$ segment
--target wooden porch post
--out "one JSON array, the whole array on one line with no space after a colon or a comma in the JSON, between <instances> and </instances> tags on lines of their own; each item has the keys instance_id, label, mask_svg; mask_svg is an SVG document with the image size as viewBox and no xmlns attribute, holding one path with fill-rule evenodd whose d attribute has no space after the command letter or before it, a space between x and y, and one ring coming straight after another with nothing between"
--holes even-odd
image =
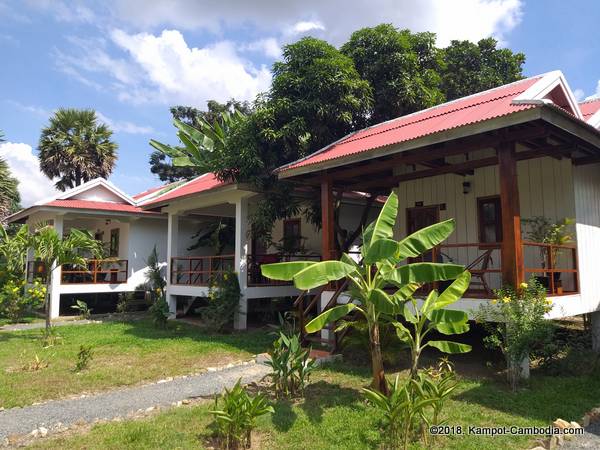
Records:
<instances>
[{"instance_id":1,"label":"wooden porch post","mask_svg":"<svg viewBox=\"0 0 600 450\"><path fill-rule=\"evenodd\" d=\"M503 282L517 287L524 279L524 269L521 234L521 224L519 194L517 179L517 163L515 155L515 142L502 142L497 149L499 164L500 190L502 222L502 233L503 239L501 249L501 258Z\"/></svg>"},{"instance_id":2,"label":"wooden porch post","mask_svg":"<svg viewBox=\"0 0 600 450\"><path fill-rule=\"evenodd\" d=\"M323 177L321 180L321 204L322 226L322 246L321 251L323 260L335 259L334 238L334 212L333 195L332 180L328 177Z\"/></svg>"}]
</instances>

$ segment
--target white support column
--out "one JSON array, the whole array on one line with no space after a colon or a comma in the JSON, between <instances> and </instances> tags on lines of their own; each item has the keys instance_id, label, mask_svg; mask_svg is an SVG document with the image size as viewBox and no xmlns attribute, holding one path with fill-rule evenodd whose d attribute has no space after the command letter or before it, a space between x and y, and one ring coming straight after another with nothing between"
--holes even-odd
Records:
<instances>
[{"instance_id":1,"label":"white support column","mask_svg":"<svg viewBox=\"0 0 600 450\"><path fill-rule=\"evenodd\" d=\"M248 198L241 198L236 200L235 207L236 212L235 225L235 270L238 275L239 283L242 296L240 299L239 309L234 320L234 328L238 330L245 330L247 326L248 298L247 297L247 266L248 244Z\"/></svg>"},{"instance_id":2,"label":"white support column","mask_svg":"<svg viewBox=\"0 0 600 450\"><path fill-rule=\"evenodd\" d=\"M59 317L60 309L61 272L61 268L53 264L51 273L50 296L50 318L53 319ZM60 239L62 239L64 227L63 215L56 215L53 221L53 226Z\"/></svg>"},{"instance_id":3,"label":"white support column","mask_svg":"<svg viewBox=\"0 0 600 450\"><path fill-rule=\"evenodd\" d=\"M592 348L595 353L600 353L600 311L596 311L589 314L590 318L590 328L592 340Z\"/></svg>"},{"instance_id":4,"label":"white support column","mask_svg":"<svg viewBox=\"0 0 600 450\"><path fill-rule=\"evenodd\" d=\"M172 258L177 256L178 251L179 221L179 214L169 212L168 217L167 251L167 269L166 273L167 283L167 301L169 305L170 318L174 319L176 316L176 311L177 305L176 296L171 293Z\"/></svg>"},{"instance_id":5,"label":"white support column","mask_svg":"<svg viewBox=\"0 0 600 450\"><path fill-rule=\"evenodd\" d=\"M331 290L326 290L321 293L321 296L319 302L319 314L323 312L326 306L328 305L335 293L335 291ZM326 327L321 330L320 335L321 333L321 339L325 340L329 340L332 336L329 328Z\"/></svg>"}]
</instances>

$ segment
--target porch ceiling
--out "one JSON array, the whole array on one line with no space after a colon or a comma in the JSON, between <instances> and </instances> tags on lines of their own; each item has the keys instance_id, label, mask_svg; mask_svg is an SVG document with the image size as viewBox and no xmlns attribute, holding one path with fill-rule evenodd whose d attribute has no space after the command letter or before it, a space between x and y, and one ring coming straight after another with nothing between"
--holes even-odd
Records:
<instances>
[{"instance_id":1,"label":"porch ceiling","mask_svg":"<svg viewBox=\"0 0 600 450\"><path fill-rule=\"evenodd\" d=\"M403 181L430 177L443 174L454 173L461 176L473 173L474 169L499 164L497 155L489 156L473 159L472 152L487 149L497 149L502 142L514 142L520 144L521 148L516 154L518 161L549 156L557 159L571 158L574 164L586 164L600 161L600 147L595 146L576 134L542 120L534 121L433 144L401 152L390 152L366 160L351 162L342 165L291 177L290 179L299 183L317 186L324 177L330 179L335 190L385 193ZM457 155L466 155L465 162L451 163L448 158ZM409 166L407 173L397 174L394 170L402 166Z\"/></svg>"}]
</instances>

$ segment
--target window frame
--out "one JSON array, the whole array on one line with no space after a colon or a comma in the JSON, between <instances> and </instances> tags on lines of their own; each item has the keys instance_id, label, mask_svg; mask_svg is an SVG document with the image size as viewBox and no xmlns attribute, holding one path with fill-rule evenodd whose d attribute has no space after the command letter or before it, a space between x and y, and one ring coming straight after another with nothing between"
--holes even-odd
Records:
<instances>
[{"instance_id":1,"label":"window frame","mask_svg":"<svg viewBox=\"0 0 600 450\"><path fill-rule=\"evenodd\" d=\"M502 226L502 212L500 195L493 195L491 196L477 197L477 210L478 232L478 239L479 243L501 243L503 239ZM485 225L488 224L484 222L483 213L483 205L487 203L494 203L496 206L496 210L495 233L497 238L495 242L484 242L485 230Z\"/></svg>"}]
</instances>

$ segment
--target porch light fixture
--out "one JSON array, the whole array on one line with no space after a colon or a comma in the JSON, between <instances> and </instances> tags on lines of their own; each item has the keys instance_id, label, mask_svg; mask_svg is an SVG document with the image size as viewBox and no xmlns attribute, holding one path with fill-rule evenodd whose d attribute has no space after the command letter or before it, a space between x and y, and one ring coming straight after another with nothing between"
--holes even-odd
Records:
<instances>
[{"instance_id":1,"label":"porch light fixture","mask_svg":"<svg viewBox=\"0 0 600 450\"><path fill-rule=\"evenodd\" d=\"M463 194L469 194L471 191L471 182L469 181L465 181L462 183L463 189Z\"/></svg>"}]
</instances>

